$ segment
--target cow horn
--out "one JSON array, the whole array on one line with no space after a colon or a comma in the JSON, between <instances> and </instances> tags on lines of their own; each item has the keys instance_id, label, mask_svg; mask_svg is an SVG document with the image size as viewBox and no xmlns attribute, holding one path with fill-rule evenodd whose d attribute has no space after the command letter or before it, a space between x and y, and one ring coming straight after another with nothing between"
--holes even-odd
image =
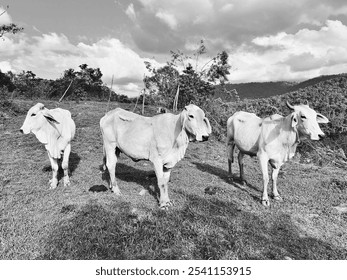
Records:
<instances>
[{"instance_id":1,"label":"cow horn","mask_svg":"<svg viewBox=\"0 0 347 280\"><path fill-rule=\"evenodd\" d=\"M286 104L289 109L294 110L294 106L293 106L287 101L286 100Z\"/></svg>"}]
</instances>

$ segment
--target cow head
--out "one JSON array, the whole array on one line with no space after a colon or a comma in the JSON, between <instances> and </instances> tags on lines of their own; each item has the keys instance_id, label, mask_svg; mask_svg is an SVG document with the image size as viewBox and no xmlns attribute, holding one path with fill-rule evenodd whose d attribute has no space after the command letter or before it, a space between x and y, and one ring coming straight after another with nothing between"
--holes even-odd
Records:
<instances>
[{"instance_id":1,"label":"cow head","mask_svg":"<svg viewBox=\"0 0 347 280\"><path fill-rule=\"evenodd\" d=\"M51 114L50 114L48 109L46 109L42 103L38 103L31 108L30 108L28 112L24 122L20 130L23 134L28 134L31 132L35 133L40 130L43 126L47 124L47 122L52 123L50 124L58 123Z\"/></svg>"},{"instance_id":2,"label":"cow head","mask_svg":"<svg viewBox=\"0 0 347 280\"><path fill-rule=\"evenodd\" d=\"M195 105L191 104L187 106L186 106L182 113L181 114L182 122L183 126L189 137L190 142L191 141L204 141L208 140L208 138L212 131L211 128L209 121L205 116L205 115L204 111L197 106Z\"/></svg>"},{"instance_id":3,"label":"cow head","mask_svg":"<svg viewBox=\"0 0 347 280\"><path fill-rule=\"evenodd\" d=\"M287 101L288 108L294 111L292 114L292 127L296 127L300 135L308 137L312 140L318 140L324 136L324 132L319 128L319 123L328 123L329 121L323 114L318 113L307 105L299 105L293 106Z\"/></svg>"}]
</instances>

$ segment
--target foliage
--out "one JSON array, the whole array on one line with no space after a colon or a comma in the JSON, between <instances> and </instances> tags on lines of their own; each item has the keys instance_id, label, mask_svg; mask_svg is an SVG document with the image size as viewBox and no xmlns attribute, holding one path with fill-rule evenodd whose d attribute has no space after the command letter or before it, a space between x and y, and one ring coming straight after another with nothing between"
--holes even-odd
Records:
<instances>
[{"instance_id":1,"label":"foliage","mask_svg":"<svg viewBox=\"0 0 347 280\"><path fill-rule=\"evenodd\" d=\"M20 27L19 28L16 24L12 23L11 24L3 25L0 26L0 38L4 36L4 34L9 33L15 34L23 30L25 28Z\"/></svg>"},{"instance_id":2,"label":"foliage","mask_svg":"<svg viewBox=\"0 0 347 280\"><path fill-rule=\"evenodd\" d=\"M208 98L213 96L214 92L214 83L220 82L222 85L227 79L230 67L228 63L228 54L224 51L218 54L206 63L199 69L199 60L202 55L206 54L206 48L202 40L199 46L192 56L186 54L179 50L176 52L171 50L171 60L166 63L166 65L157 69L152 67L149 62L145 62L147 68L150 74L144 78L145 87L154 98L158 105L172 108L177 90L179 85L178 108L182 108L186 105L192 102L199 104L205 102ZM193 65L195 62L195 68Z\"/></svg>"},{"instance_id":3,"label":"foliage","mask_svg":"<svg viewBox=\"0 0 347 280\"><path fill-rule=\"evenodd\" d=\"M4 73L3 74L0 68L0 86L5 87L6 87L8 91L13 91L15 87L12 81L10 76Z\"/></svg>"},{"instance_id":4,"label":"foliage","mask_svg":"<svg viewBox=\"0 0 347 280\"><path fill-rule=\"evenodd\" d=\"M55 90L51 92L50 97L61 97L66 91L66 97L71 99L82 100L93 98L98 99L105 99L105 96L108 96L108 89L104 87L101 79L103 74L99 68L92 68L85 64L79 65L80 71L76 71L73 69L69 69L64 71L62 78L56 80L54 83Z\"/></svg>"},{"instance_id":5,"label":"foliage","mask_svg":"<svg viewBox=\"0 0 347 280\"><path fill-rule=\"evenodd\" d=\"M224 102L228 102L235 101L233 97L228 94L228 91L236 91L241 99L257 99L270 97L287 93L300 90L302 88L315 85L316 84L322 82L345 75L347 74L337 74L333 75L325 75L314 78L300 82L289 82L285 81L271 82L259 82L241 83L235 84L229 83L222 85L216 85L215 94L215 98L221 98ZM227 92L224 91L227 90Z\"/></svg>"},{"instance_id":6,"label":"foliage","mask_svg":"<svg viewBox=\"0 0 347 280\"><path fill-rule=\"evenodd\" d=\"M323 141L315 142L308 141L299 146L299 152L310 158L316 163L321 164L324 159L330 159L324 163L340 162L341 149L347 154L347 78L344 74L328 80L324 80L320 82L304 88L288 93L268 98L256 99L245 99L238 102L224 102L220 99L212 99L202 105L211 121L213 132L219 140L224 140L226 133L226 123L228 118L234 113L238 111L245 111L254 113L262 118L276 113L286 116L291 112L286 105L287 100L292 104L298 104L308 102L310 106L327 117L331 121L327 124L320 124L327 137ZM331 160L331 152L335 154L335 161Z\"/></svg>"},{"instance_id":7,"label":"foliage","mask_svg":"<svg viewBox=\"0 0 347 280\"><path fill-rule=\"evenodd\" d=\"M173 101L173 97L175 94L177 87L179 83L179 74L178 70L169 64L157 69L152 67L149 62L145 62L146 68L152 74L149 76L145 76L144 81L145 87L148 91L150 95L154 97L157 105L162 106L168 107L172 107ZM158 92L161 94L156 94Z\"/></svg>"},{"instance_id":8,"label":"foliage","mask_svg":"<svg viewBox=\"0 0 347 280\"><path fill-rule=\"evenodd\" d=\"M6 24L0 25L0 38L4 36L6 33L10 33L15 34L23 30L25 28L20 27L13 23L9 24ZM0 15L1 16L8 11L6 10L4 10ZM10 6L5 7L8 9L9 7Z\"/></svg>"},{"instance_id":9,"label":"foliage","mask_svg":"<svg viewBox=\"0 0 347 280\"><path fill-rule=\"evenodd\" d=\"M3 73L0 70L0 87L6 86L9 91L12 92L11 96L32 99L36 98L59 99L66 92L65 98L75 100L85 100L89 99L98 100L108 100L110 93L109 88L102 83L102 71L98 68L92 68L85 64L81 64L79 72L72 69L65 70L61 78L54 80L50 80L39 78L31 71L23 71L17 74L11 72ZM113 100L118 100L119 96L112 92L111 96ZM121 100L128 100L128 98L122 95Z\"/></svg>"}]
</instances>

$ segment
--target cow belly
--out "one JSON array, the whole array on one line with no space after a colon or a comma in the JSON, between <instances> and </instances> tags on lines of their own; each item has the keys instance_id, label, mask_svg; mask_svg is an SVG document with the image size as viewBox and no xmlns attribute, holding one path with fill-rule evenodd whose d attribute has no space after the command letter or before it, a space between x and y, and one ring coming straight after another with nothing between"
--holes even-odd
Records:
<instances>
[{"instance_id":1,"label":"cow belly","mask_svg":"<svg viewBox=\"0 0 347 280\"><path fill-rule=\"evenodd\" d=\"M138 139L129 139L125 141L119 141L116 146L120 149L120 151L130 157L133 161L140 160L148 160L149 158L149 145L143 145L146 144L142 142Z\"/></svg>"},{"instance_id":2,"label":"cow belly","mask_svg":"<svg viewBox=\"0 0 347 280\"><path fill-rule=\"evenodd\" d=\"M239 150L243 153L251 156L255 156L256 155L258 151L258 147L257 142L255 143L251 141L235 141L235 143Z\"/></svg>"}]
</instances>

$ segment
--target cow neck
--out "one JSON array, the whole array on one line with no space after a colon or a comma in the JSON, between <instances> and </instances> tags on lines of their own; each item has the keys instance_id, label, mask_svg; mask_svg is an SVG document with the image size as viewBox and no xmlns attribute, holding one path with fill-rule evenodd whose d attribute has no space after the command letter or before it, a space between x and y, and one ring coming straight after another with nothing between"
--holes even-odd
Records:
<instances>
[{"instance_id":1,"label":"cow neck","mask_svg":"<svg viewBox=\"0 0 347 280\"><path fill-rule=\"evenodd\" d=\"M46 121L39 130L33 132L39 141L44 144L46 149L49 153L52 158L58 158L58 160L61 156L61 149L59 145L59 139L61 138L61 134L55 124L50 122L47 119Z\"/></svg>"}]
</instances>

